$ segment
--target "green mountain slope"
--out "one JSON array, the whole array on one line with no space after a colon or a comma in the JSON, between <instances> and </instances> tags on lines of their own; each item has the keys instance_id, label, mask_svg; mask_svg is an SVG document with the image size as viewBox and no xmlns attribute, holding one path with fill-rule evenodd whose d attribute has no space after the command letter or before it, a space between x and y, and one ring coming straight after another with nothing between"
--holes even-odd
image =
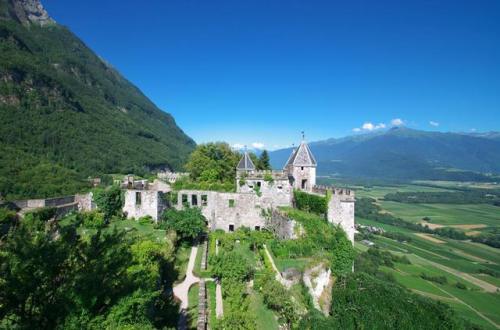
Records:
<instances>
[{"instance_id":1,"label":"green mountain slope","mask_svg":"<svg viewBox=\"0 0 500 330\"><path fill-rule=\"evenodd\" d=\"M37 0L0 0L0 123L0 194L10 197L44 196L72 192L85 185L84 178L104 173L125 172L135 172L158 168L180 169L196 144L176 124L172 116L160 110L133 85L97 56L80 40L66 28L58 25L50 19ZM68 180L66 185L59 185L62 176Z\"/></svg>"},{"instance_id":2,"label":"green mountain slope","mask_svg":"<svg viewBox=\"0 0 500 330\"><path fill-rule=\"evenodd\" d=\"M344 177L404 180L423 179L454 180L472 180L476 181L491 180L491 178L480 173L500 173L500 140L496 139L493 134L489 133L488 137L475 135L455 133L427 132L401 127L386 131L310 143L310 147L318 162L318 175L339 175ZM284 149L270 153L273 167L279 167L283 165L290 153L291 149Z\"/></svg>"}]
</instances>

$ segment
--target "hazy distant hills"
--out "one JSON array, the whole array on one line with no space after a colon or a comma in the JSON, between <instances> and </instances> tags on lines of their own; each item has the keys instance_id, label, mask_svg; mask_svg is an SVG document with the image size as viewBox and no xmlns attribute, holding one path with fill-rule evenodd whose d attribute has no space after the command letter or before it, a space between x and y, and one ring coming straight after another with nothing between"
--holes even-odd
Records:
<instances>
[{"instance_id":1,"label":"hazy distant hills","mask_svg":"<svg viewBox=\"0 0 500 330\"><path fill-rule=\"evenodd\" d=\"M401 127L395 127L386 131L315 142L309 144L318 162L318 174L359 178L373 178L407 180L418 179L461 180L487 180L491 178L482 174L487 173L500 173L500 133L496 132L482 133L446 133L422 131ZM282 167L291 152L291 149L282 149L270 153L272 165L277 168Z\"/></svg>"},{"instance_id":2,"label":"hazy distant hills","mask_svg":"<svg viewBox=\"0 0 500 330\"><path fill-rule=\"evenodd\" d=\"M142 92L96 55L68 29L55 23L37 0L0 0L0 196L42 196L63 194L78 190L85 178L103 173L138 172L153 168L168 168L180 170L196 144L176 124L172 116L158 109Z\"/></svg>"}]
</instances>

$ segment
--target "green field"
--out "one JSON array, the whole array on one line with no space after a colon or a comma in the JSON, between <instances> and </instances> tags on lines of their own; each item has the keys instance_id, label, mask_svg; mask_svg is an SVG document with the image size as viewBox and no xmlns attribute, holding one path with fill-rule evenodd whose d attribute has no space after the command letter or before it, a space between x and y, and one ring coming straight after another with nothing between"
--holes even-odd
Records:
<instances>
[{"instance_id":1,"label":"green field","mask_svg":"<svg viewBox=\"0 0 500 330\"><path fill-rule=\"evenodd\" d=\"M478 224L495 227L500 226L500 208L489 204L466 204L462 205L448 204L415 204L401 203L389 201L380 201L379 203L383 209L389 211L394 215L408 221L416 223L421 222L423 217L430 217L432 224L451 225L473 225Z\"/></svg>"},{"instance_id":2,"label":"green field","mask_svg":"<svg viewBox=\"0 0 500 330\"><path fill-rule=\"evenodd\" d=\"M386 194L400 192L412 192L416 191L427 192L435 192L450 191L449 189L442 187L444 188L433 187L414 185L396 185L392 186L384 186L362 187L358 186L353 188L355 191L357 197L368 197L376 199L382 199Z\"/></svg>"},{"instance_id":3,"label":"green field","mask_svg":"<svg viewBox=\"0 0 500 330\"><path fill-rule=\"evenodd\" d=\"M484 269L500 273L500 250L486 245L467 241L460 241L431 235L423 236L408 229L382 224L369 219L356 218L356 223L382 228L388 232L403 233L412 239L406 243L376 235L371 240L379 247L395 254L407 256L411 264L396 264L395 268L383 267L384 271L392 274L398 283L417 293L447 303L466 319L487 329L500 328L500 291L494 292L494 287L500 287L500 278L481 273ZM386 193L420 191L443 191L447 188L463 187L468 185L455 186L442 184L443 188L427 187L416 185L377 187L356 191L356 196L376 198L383 210L410 222L418 223L425 217L431 217L431 224L450 225L481 225L491 227L500 227L500 208L491 205L477 204L458 205L454 204L412 204L384 201L383 198ZM422 274L446 278L447 283L441 284L422 278ZM368 248L357 242L355 246L359 252ZM465 285L467 289L461 289L456 286L457 282ZM482 230L480 228L462 230Z\"/></svg>"}]
</instances>

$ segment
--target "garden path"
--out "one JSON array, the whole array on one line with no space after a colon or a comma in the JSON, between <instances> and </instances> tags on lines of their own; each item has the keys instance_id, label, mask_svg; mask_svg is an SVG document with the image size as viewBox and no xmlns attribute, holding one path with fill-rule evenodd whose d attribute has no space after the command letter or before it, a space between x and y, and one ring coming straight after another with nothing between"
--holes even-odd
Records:
<instances>
[{"instance_id":1,"label":"garden path","mask_svg":"<svg viewBox=\"0 0 500 330\"><path fill-rule=\"evenodd\" d=\"M193 270L195 263L198 247L197 245L194 245L191 250L190 257L188 263L186 274L184 281L174 287L173 290L174 296L178 298L181 302L180 309L180 315L178 325L178 329L187 329L187 324L188 296L189 288L194 284L199 282L199 278L193 274Z\"/></svg>"}]
</instances>

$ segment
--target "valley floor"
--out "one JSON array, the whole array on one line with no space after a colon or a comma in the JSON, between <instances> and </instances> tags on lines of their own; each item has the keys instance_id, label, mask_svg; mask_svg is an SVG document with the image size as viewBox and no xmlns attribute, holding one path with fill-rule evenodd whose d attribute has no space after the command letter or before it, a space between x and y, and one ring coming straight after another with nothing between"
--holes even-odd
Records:
<instances>
[{"instance_id":1,"label":"valley floor","mask_svg":"<svg viewBox=\"0 0 500 330\"><path fill-rule=\"evenodd\" d=\"M500 277L500 250L486 245L465 240L456 240L440 236L415 232L409 229L380 223L370 219L356 217L356 223L379 227L390 233L400 233L411 239L398 241L398 240L374 234L370 240L378 247L398 255L404 255L411 261L410 265L396 264L394 268L384 267L384 271L393 275L399 283L417 293L448 304L470 321L487 329L500 329ZM442 188L413 185L368 188L355 191L358 196L375 198L377 204L382 207L382 212L387 212L408 222L419 223L425 217L432 219L431 224L437 227L452 227L467 232L480 232L484 230L497 230L500 226L500 208L492 205L478 204L457 205L453 204L409 204L383 200L385 194L400 191L448 191L455 187L450 184L443 184ZM364 251L369 248L360 242L356 242L355 247L358 251Z\"/></svg>"}]
</instances>

